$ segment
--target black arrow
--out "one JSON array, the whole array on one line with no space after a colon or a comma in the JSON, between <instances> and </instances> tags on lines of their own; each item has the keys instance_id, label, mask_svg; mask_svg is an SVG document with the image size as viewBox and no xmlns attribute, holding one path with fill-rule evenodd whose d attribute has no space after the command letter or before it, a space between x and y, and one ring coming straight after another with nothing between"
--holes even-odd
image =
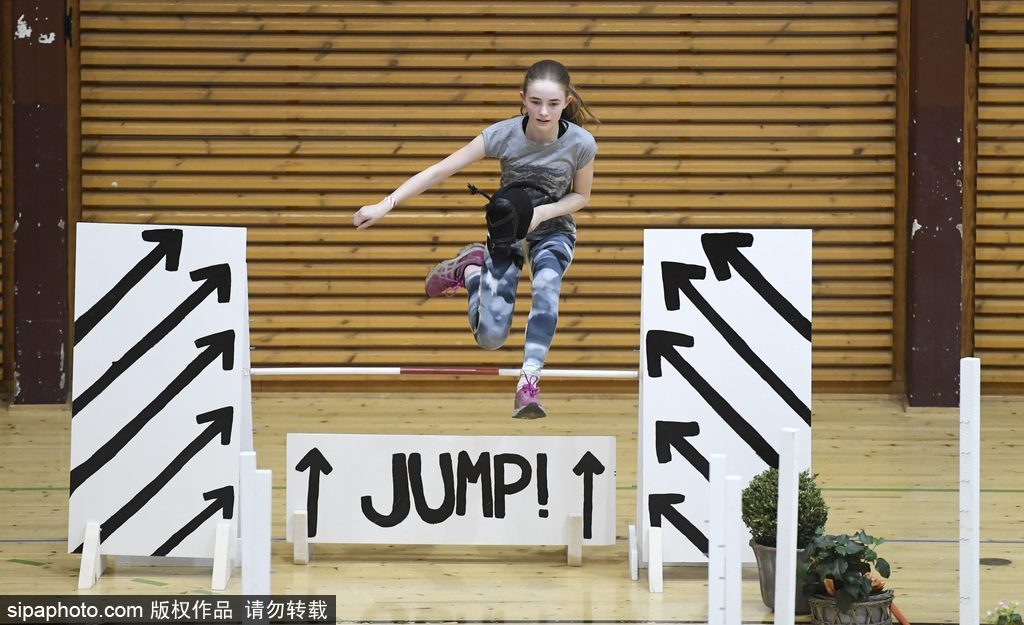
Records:
<instances>
[{"instance_id":1,"label":"black arrow","mask_svg":"<svg viewBox=\"0 0 1024 625\"><path fill-rule=\"evenodd\" d=\"M599 475L603 473L606 467L588 450L581 458L573 469L573 473L584 478L584 506L583 515L584 531L583 535L584 539L592 538L593 510L593 481L594 475Z\"/></svg>"},{"instance_id":2,"label":"black arrow","mask_svg":"<svg viewBox=\"0 0 1024 625\"><path fill-rule=\"evenodd\" d=\"M205 347L164 390L129 422L124 426L85 461L71 470L70 490L71 494L86 480L108 462L136 436L149 421L153 418L176 396L208 366L221 356L223 370L232 370L234 362L234 349L235 331L229 330L201 338L195 341L196 347Z\"/></svg>"},{"instance_id":3,"label":"black arrow","mask_svg":"<svg viewBox=\"0 0 1024 625\"><path fill-rule=\"evenodd\" d=\"M209 423L210 425L205 429L168 464L156 477L101 525L100 541L101 543L146 505L158 492L166 486L177 473L194 457L212 441L220 435L220 445L229 445L233 418L233 407L225 407L196 416L196 420L198 424ZM79 545L74 553L80 553L83 545Z\"/></svg>"},{"instance_id":4,"label":"black arrow","mask_svg":"<svg viewBox=\"0 0 1024 625\"><path fill-rule=\"evenodd\" d=\"M231 276L230 266L226 264L219 264L191 271L190 276L193 281L202 283L197 289L120 358L112 363L110 367L91 385L72 401L72 417L82 410L148 351L154 347L176 327L213 292L217 292L218 303L227 303L230 298Z\"/></svg>"},{"instance_id":5,"label":"black arrow","mask_svg":"<svg viewBox=\"0 0 1024 625\"><path fill-rule=\"evenodd\" d=\"M800 313L789 301L785 299L741 252L739 248L752 246L754 236L750 233L730 232L732 233L708 233L702 235L701 240L705 253L719 282L731 278L730 265L743 277L768 304L802 336L810 342L812 335L811 322Z\"/></svg>"},{"instance_id":6,"label":"black arrow","mask_svg":"<svg viewBox=\"0 0 1024 625\"><path fill-rule=\"evenodd\" d=\"M124 296L165 258L165 271L177 271L180 257L182 238L182 229L143 230L141 237L146 241L158 243L151 252L143 258L126 274L121 278L113 288L104 295L84 313L74 321L74 340L75 346L110 312Z\"/></svg>"},{"instance_id":7,"label":"black arrow","mask_svg":"<svg viewBox=\"0 0 1024 625\"><path fill-rule=\"evenodd\" d=\"M709 462L686 438L699 435L700 431L698 422L685 422L655 421L655 441L656 453L659 464L669 463L671 459L671 448L675 447L690 464L709 480Z\"/></svg>"},{"instance_id":8,"label":"black arrow","mask_svg":"<svg viewBox=\"0 0 1024 625\"><path fill-rule=\"evenodd\" d=\"M709 542L707 537L690 521L674 508L674 504L683 502L686 498L683 494L650 494L648 500L648 507L651 527L662 527L663 517L707 557L709 551Z\"/></svg>"},{"instance_id":9,"label":"black arrow","mask_svg":"<svg viewBox=\"0 0 1024 625\"><path fill-rule=\"evenodd\" d=\"M711 324L741 358L809 425L811 424L811 410L748 345L738 334L713 308L694 286L692 281L705 279L706 269L700 266L670 262L662 262L662 271L665 302L668 310L676 310L680 308L679 292L684 293L691 302Z\"/></svg>"},{"instance_id":10,"label":"black arrow","mask_svg":"<svg viewBox=\"0 0 1024 625\"><path fill-rule=\"evenodd\" d=\"M223 519L231 519L233 514L235 495L233 486L226 486L203 494L204 500L212 500L211 504L197 515L173 535L151 555L155 556L165 556L206 521L221 510Z\"/></svg>"},{"instance_id":11,"label":"black arrow","mask_svg":"<svg viewBox=\"0 0 1024 625\"><path fill-rule=\"evenodd\" d=\"M770 466L778 469L779 461L778 454L768 442L679 354L675 347L693 347L693 338L687 335L661 330L652 330L647 332L646 343L647 368L649 377L662 377L662 359L668 360L680 374L716 412L747 444L750 448Z\"/></svg>"},{"instance_id":12,"label":"black arrow","mask_svg":"<svg viewBox=\"0 0 1024 625\"><path fill-rule=\"evenodd\" d=\"M306 513L307 511L307 537L315 537L317 533L318 508L320 475L328 475L333 471L333 467L318 448L314 447L299 461L295 468L299 472L310 470L308 479ZM298 527L292 529L298 532Z\"/></svg>"}]
</instances>

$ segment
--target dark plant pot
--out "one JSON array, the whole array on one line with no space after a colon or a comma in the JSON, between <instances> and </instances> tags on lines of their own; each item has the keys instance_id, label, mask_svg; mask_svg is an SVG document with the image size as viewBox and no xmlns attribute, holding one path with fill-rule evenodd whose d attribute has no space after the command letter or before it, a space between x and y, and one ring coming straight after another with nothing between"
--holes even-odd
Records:
<instances>
[{"instance_id":1,"label":"dark plant pot","mask_svg":"<svg viewBox=\"0 0 1024 625\"><path fill-rule=\"evenodd\" d=\"M812 625L892 625L891 605L894 597L893 591L889 590L872 596L867 600L853 603L849 613L840 613L834 598L817 596L811 598L807 601L810 607Z\"/></svg>"},{"instance_id":2,"label":"dark plant pot","mask_svg":"<svg viewBox=\"0 0 1024 625\"><path fill-rule=\"evenodd\" d=\"M774 611L776 568L776 548L761 545L751 540L750 544L754 552L758 568L762 601L766 606ZM799 583L797 582L795 596L795 614L808 614L810 610ZM805 558L805 549L797 549L797 563L803 562Z\"/></svg>"}]
</instances>

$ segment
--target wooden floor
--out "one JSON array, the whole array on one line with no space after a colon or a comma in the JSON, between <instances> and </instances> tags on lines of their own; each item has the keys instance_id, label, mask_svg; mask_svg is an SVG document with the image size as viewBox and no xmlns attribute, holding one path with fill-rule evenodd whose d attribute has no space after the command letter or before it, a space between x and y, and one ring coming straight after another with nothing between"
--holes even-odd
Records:
<instances>
[{"instance_id":1,"label":"wooden floor","mask_svg":"<svg viewBox=\"0 0 1024 625\"><path fill-rule=\"evenodd\" d=\"M644 575L638 583L629 580L624 536L627 523L634 523L637 409L635 397L545 393L551 417L530 423L509 419L510 394L420 394L260 393L253 400L259 466L274 470L273 593L336 593L340 622L638 622L699 623L706 618L706 570L702 567L667 568L664 594L648 594ZM563 549L320 545L310 566L294 566L284 535L284 441L286 432L615 435L618 443L618 542L612 547L585 549L583 568L566 567ZM958 414L952 409L905 409L897 399L886 397L817 395L814 399L813 463L831 509L827 530L846 533L861 528L889 540L879 551L894 565L891 580L897 603L913 623L955 623L958 619ZM2 442L0 485L0 587L4 593L75 594L79 557L66 554L70 409L66 408L0 408ZM983 400L982 557L1009 560L1009 564L981 567L982 607L992 606L1000 600L1024 598L1024 398L987 397ZM125 567L106 572L92 594L148 594L209 592L209 571L186 568ZM743 621L753 623L772 622L772 615L760 602L754 569L744 570ZM237 574L227 592L241 592Z\"/></svg>"}]
</instances>

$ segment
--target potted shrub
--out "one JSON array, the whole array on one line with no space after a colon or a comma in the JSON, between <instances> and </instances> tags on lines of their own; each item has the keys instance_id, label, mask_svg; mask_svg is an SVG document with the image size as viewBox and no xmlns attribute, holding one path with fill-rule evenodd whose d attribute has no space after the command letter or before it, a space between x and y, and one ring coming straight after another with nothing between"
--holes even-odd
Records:
<instances>
[{"instance_id":1,"label":"potted shrub","mask_svg":"<svg viewBox=\"0 0 1024 625\"><path fill-rule=\"evenodd\" d=\"M751 546L754 551L758 567L762 600L767 607L774 610L776 543L778 508L778 469L769 468L753 478L742 494L742 518L752 535ZM797 545L806 545L814 539L816 532L827 520L828 508L815 481L815 476L805 471L799 475ZM806 614L810 610L798 584L796 592L795 610L797 614ZM798 562L802 559L804 549L798 549Z\"/></svg>"},{"instance_id":2,"label":"potted shrub","mask_svg":"<svg viewBox=\"0 0 1024 625\"><path fill-rule=\"evenodd\" d=\"M872 537L861 530L852 536L844 534L836 535L819 532L807 548L806 559L797 570L810 607L812 625L850 624L869 625L892 625L893 592L884 588L883 578L889 578L890 564L876 554L875 547L883 543L884 539Z\"/></svg>"}]
</instances>

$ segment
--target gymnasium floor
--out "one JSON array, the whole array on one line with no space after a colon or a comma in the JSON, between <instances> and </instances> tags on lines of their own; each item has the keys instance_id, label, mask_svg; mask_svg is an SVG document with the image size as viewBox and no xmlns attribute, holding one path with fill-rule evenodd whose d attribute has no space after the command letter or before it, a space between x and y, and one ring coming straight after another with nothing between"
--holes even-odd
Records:
<instances>
[{"instance_id":1,"label":"gymnasium floor","mask_svg":"<svg viewBox=\"0 0 1024 625\"><path fill-rule=\"evenodd\" d=\"M637 407L634 395L593 396L544 392L551 417L529 423L508 418L511 396L505 393L421 394L258 393L254 398L255 438L259 467L274 470L273 593L336 593L339 622L550 622L701 623L706 615L706 573L703 567L666 568L664 594L649 594L643 572L639 582L629 581L625 537L627 523L634 523ZM534 548L319 545L308 567L291 564L291 546L284 538L284 436L286 432L602 435L617 436L618 542L613 546L584 549L584 567L566 567L564 548ZM889 586L896 591L896 602L913 624L958 622L958 417L956 409L907 409L894 397L815 395L813 465L831 510L827 530L837 533L864 529L889 541L879 550L894 566ZM79 557L66 554L70 408L66 407L0 407L3 454L0 458L0 587L4 594L76 594ZM1024 398L985 397L982 404L982 559L1008 560L1007 564L981 566L982 609L1002 600L1024 600ZM166 567L125 567L107 571L90 594L209 593L210 570ZM743 622L770 623L774 617L761 603L754 569L743 570ZM226 592L241 592L237 573Z\"/></svg>"}]
</instances>

